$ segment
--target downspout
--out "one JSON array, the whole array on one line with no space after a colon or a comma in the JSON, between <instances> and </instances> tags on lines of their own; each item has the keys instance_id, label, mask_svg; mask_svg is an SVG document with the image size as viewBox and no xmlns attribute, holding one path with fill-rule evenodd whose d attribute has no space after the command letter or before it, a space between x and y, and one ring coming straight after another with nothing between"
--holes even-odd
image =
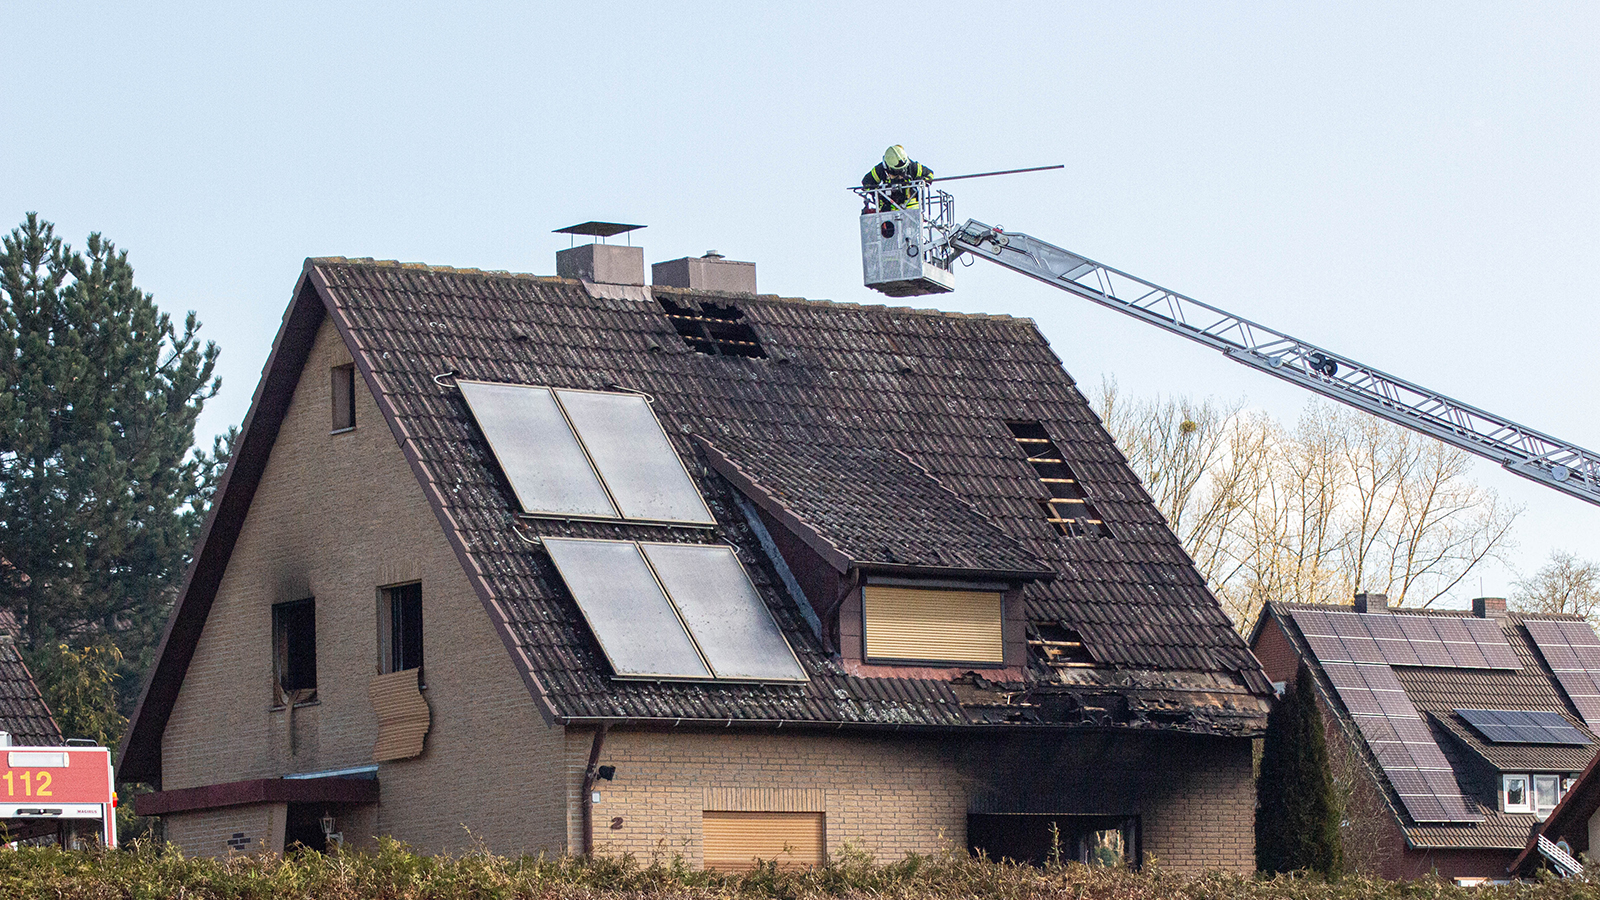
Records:
<instances>
[{"instance_id":1,"label":"downspout","mask_svg":"<svg viewBox=\"0 0 1600 900\"><path fill-rule=\"evenodd\" d=\"M602 724L596 729L582 783L581 805L582 854L587 857L593 855L594 845L593 820L593 788L597 775L597 765L610 724Z\"/></svg>"}]
</instances>

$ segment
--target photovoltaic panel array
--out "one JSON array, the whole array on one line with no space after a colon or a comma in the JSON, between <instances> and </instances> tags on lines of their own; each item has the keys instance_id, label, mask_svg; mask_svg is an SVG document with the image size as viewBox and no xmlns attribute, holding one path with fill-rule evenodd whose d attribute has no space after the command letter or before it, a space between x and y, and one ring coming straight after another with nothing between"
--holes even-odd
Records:
<instances>
[{"instance_id":1,"label":"photovoltaic panel array","mask_svg":"<svg viewBox=\"0 0 1600 900\"><path fill-rule=\"evenodd\" d=\"M1524 624L1538 649L1585 723L1592 728L1600 727L1600 638L1587 623L1574 621L1525 620Z\"/></svg>"},{"instance_id":2,"label":"photovoltaic panel array","mask_svg":"<svg viewBox=\"0 0 1600 900\"><path fill-rule=\"evenodd\" d=\"M532 515L588 517L709 525L715 521L644 397L631 394L458 380L457 385L507 478L523 512Z\"/></svg>"},{"instance_id":3,"label":"photovoltaic panel array","mask_svg":"<svg viewBox=\"0 0 1600 900\"><path fill-rule=\"evenodd\" d=\"M1567 721L1560 713L1548 711L1457 709L1453 711L1488 740L1495 743L1518 743L1584 746L1592 741L1582 732Z\"/></svg>"},{"instance_id":4,"label":"photovoltaic panel array","mask_svg":"<svg viewBox=\"0 0 1600 900\"><path fill-rule=\"evenodd\" d=\"M546 538L543 543L618 677L683 680L806 681L804 671L731 548L718 545L640 543L623 541Z\"/></svg>"},{"instance_id":5,"label":"photovoltaic panel array","mask_svg":"<svg viewBox=\"0 0 1600 900\"><path fill-rule=\"evenodd\" d=\"M1361 653L1361 662L1380 662L1393 665L1465 668L1518 669L1520 664L1496 621L1485 619L1410 615L1402 613L1361 613L1313 610L1295 612L1295 619L1304 629L1307 622L1316 623L1316 630L1350 646L1348 652Z\"/></svg>"},{"instance_id":6,"label":"photovoltaic panel array","mask_svg":"<svg viewBox=\"0 0 1600 900\"><path fill-rule=\"evenodd\" d=\"M1385 650L1358 619L1358 614L1298 610L1294 615L1301 632L1413 820L1419 823L1462 823L1482 821L1482 817L1463 796L1449 764L1385 658Z\"/></svg>"}]
</instances>

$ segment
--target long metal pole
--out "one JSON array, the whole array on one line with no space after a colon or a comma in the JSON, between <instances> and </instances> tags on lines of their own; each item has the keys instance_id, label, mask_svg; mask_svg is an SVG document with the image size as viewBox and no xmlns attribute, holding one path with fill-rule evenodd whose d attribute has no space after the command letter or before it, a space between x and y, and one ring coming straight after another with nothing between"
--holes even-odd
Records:
<instances>
[{"instance_id":1,"label":"long metal pole","mask_svg":"<svg viewBox=\"0 0 1600 900\"><path fill-rule=\"evenodd\" d=\"M938 182L958 180L1041 171L1053 170L1065 168L1063 163L1055 165L986 172L955 176L937 177L930 180L933 182Z\"/></svg>"}]
</instances>

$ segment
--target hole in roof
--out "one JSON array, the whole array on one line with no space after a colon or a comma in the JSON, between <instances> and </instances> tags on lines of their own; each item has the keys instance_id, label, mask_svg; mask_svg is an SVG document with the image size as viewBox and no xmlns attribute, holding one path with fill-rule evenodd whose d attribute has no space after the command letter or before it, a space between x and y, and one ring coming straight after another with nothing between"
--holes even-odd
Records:
<instances>
[{"instance_id":1,"label":"hole in roof","mask_svg":"<svg viewBox=\"0 0 1600 900\"><path fill-rule=\"evenodd\" d=\"M1079 632L1059 622L1031 622L1028 637L1029 648L1048 665L1056 667L1092 667L1094 663Z\"/></svg>"},{"instance_id":2,"label":"hole in roof","mask_svg":"<svg viewBox=\"0 0 1600 900\"><path fill-rule=\"evenodd\" d=\"M1112 536L1109 528L1083 489L1081 483L1059 449L1050 438L1043 424L1038 422L1008 422L1007 427L1050 496L1037 502L1045 519L1063 536L1094 538Z\"/></svg>"},{"instance_id":3,"label":"hole in roof","mask_svg":"<svg viewBox=\"0 0 1600 900\"><path fill-rule=\"evenodd\" d=\"M698 309L679 304L668 298L658 296L658 303L676 331L690 348L700 353L713 356L735 356L747 358L766 358L767 354L761 345L758 337L741 310L734 306L701 302Z\"/></svg>"}]
</instances>

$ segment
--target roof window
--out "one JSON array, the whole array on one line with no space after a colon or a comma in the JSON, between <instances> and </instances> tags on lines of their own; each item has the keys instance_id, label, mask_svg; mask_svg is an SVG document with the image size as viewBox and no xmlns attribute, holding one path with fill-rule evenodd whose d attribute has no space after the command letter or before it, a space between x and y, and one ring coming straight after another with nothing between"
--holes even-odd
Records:
<instances>
[{"instance_id":1,"label":"roof window","mask_svg":"<svg viewBox=\"0 0 1600 900\"><path fill-rule=\"evenodd\" d=\"M715 356L735 356L749 358L765 358L767 355L753 329L737 307L700 302L698 310L679 304L668 298L658 296L658 301L668 319L689 347L699 353Z\"/></svg>"},{"instance_id":2,"label":"roof window","mask_svg":"<svg viewBox=\"0 0 1600 900\"><path fill-rule=\"evenodd\" d=\"M1040 422L1009 422L1007 426L1049 494L1049 498L1038 501L1046 519L1062 536L1095 538L1111 536L1108 527L1083 490L1080 482Z\"/></svg>"}]
</instances>

